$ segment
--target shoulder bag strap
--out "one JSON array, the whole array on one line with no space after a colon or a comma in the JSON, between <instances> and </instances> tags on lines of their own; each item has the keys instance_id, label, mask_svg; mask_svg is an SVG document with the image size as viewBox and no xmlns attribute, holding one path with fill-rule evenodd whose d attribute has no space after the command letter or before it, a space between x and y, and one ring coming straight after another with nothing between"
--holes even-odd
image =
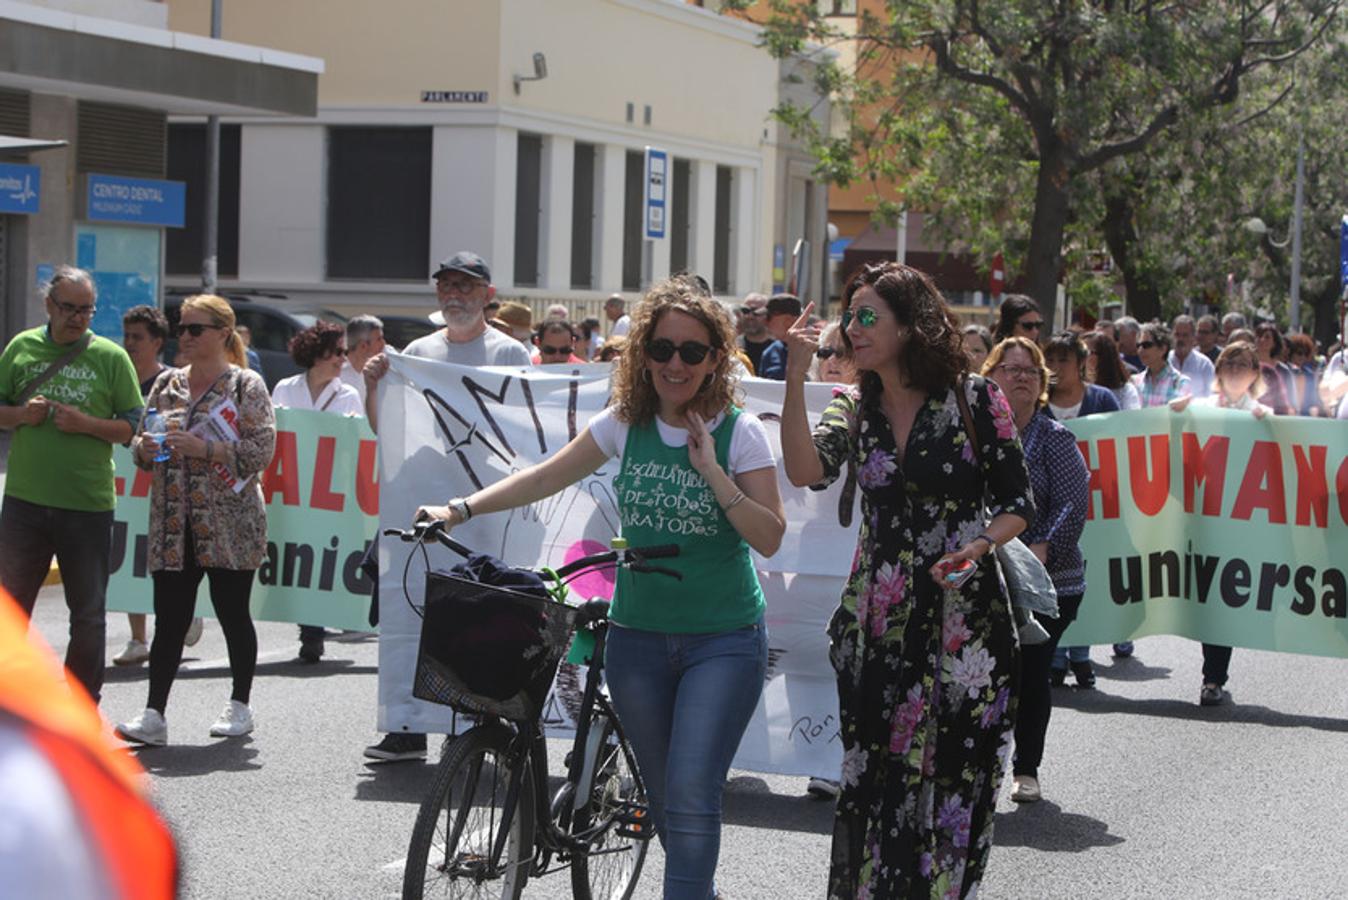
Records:
<instances>
[{"instance_id":1,"label":"shoulder bag strap","mask_svg":"<svg viewBox=\"0 0 1348 900\"><path fill-rule=\"evenodd\" d=\"M84 352L89 345L93 337L91 333L87 332L69 350L53 362L21 391L13 405L21 406L27 403L37 392L41 387Z\"/></svg>"},{"instance_id":2,"label":"shoulder bag strap","mask_svg":"<svg viewBox=\"0 0 1348 900\"><path fill-rule=\"evenodd\" d=\"M978 442L971 412L966 395L965 388L968 376L962 375L956 387L957 400L967 437L970 442L971 449L976 463L981 463Z\"/></svg>"},{"instance_id":3,"label":"shoulder bag strap","mask_svg":"<svg viewBox=\"0 0 1348 900\"><path fill-rule=\"evenodd\" d=\"M840 526L845 528L850 527L852 521L857 483L857 478L855 458L853 453L849 452L846 461L846 472L844 482L839 494L838 517ZM852 420L849 424L849 436L853 444L859 439L859 418L861 414L861 409L859 401L854 407Z\"/></svg>"}]
</instances>

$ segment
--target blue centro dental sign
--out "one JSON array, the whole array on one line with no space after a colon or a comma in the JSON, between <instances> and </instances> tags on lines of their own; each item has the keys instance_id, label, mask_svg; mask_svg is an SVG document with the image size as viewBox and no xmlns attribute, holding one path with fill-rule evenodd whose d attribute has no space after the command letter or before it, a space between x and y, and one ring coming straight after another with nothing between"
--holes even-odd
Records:
<instances>
[{"instance_id":1,"label":"blue centro dental sign","mask_svg":"<svg viewBox=\"0 0 1348 900\"><path fill-rule=\"evenodd\" d=\"M86 217L90 221L103 221L178 228L183 227L185 220L186 185L182 182L143 179L94 174L88 175Z\"/></svg>"}]
</instances>

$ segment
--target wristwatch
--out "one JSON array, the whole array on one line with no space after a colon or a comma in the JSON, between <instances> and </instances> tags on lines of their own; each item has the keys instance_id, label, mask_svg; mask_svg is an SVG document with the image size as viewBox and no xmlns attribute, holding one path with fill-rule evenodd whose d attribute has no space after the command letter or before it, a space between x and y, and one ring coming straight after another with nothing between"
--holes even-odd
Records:
<instances>
[{"instance_id":1,"label":"wristwatch","mask_svg":"<svg viewBox=\"0 0 1348 900\"><path fill-rule=\"evenodd\" d=\"M447 508L454 512L458 513L462 521L466 521L472 518L472 511L466 499L462 498L453 498L447 501Z\"/></svg>"}]
</instances>

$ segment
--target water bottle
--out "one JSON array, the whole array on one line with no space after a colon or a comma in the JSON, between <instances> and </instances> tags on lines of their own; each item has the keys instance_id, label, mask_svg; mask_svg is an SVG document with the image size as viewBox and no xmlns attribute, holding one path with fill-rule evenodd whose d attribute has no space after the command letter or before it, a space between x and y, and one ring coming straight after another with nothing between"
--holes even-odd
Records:
<instances>
[{"instance_id":1,"label":"water bottle","mask_svg":"<svg viewBox=\"0 0 1348 900\"><path fill-rule=\"evenodd\" d=\"M157 451L152 461L159 463L168 461L171 455L168 448L164 442L164 438L168 431L168 424L164 416L154 408L150 408L145 411L144 422L144 433L153 436L156 442Z\"/></svg>"}]
</instances>

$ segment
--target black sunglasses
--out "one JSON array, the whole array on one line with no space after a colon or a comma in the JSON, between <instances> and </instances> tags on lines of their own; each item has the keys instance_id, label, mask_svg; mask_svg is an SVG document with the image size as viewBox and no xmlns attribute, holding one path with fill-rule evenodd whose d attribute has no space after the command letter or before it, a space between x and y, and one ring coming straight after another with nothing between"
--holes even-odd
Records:
<instances>
[{"instance_id":1,"label":"black sunglasses","mask_svg":"<svg viewBox=\"0 0 1348 900\"><path fill-rule=\"evenodd\" d=\"M179 324L174 331L175 335L181 335L185 332L195 338L201 336L205 330L220 330L223 326L209 324L195 323L190 324Z\"/></svg>"},{"instance_id":2,"label":"black sunglasses","mask_svg":"<svg viewBox=\"0 0 1348 900\"><path fill-rule=\"evenodd\" d=\"M1019 327L1028 330L1040 330L1045 324L1043 320L1034 320L1032 321L1021 321L1017 323Z\"/></svg>"},{"instance_id":3,"label":"black sunglasses","mask_svg":"<svg viewBox=\"0 0 1348 900\"><path fill-rule=\"evenodd\" d=\"M676 346L670 339L661 338L648 341L646 345L646 353L654 362L663 363L671 360L676 351L684 363L688 365L697 365L703 361L712 348L705 344L694 341L686 341Z\"/></svg>"},{"instance_id":4,"label":"black sunglasses","mask_svg":"<svg viewBox=\"0 0 1348 900\"><path fill-rule=\"evenodd\" d=\"M569 354L572 349L568 346L555 347L544 344L539 347L541 354L556 355L562 355Z\"/></svg>"},{"instance_id":5,"label":"black sunglasses","mask_svg":"<svg viewBox=\"0 0 1348 900\"><path fill-rule=\"evenodd\" d=\"M816 357L824 361L836 355L841 356L842 352L840 349L833 347L821 347L816 350Z\"/></svg>"}]
</instances>

